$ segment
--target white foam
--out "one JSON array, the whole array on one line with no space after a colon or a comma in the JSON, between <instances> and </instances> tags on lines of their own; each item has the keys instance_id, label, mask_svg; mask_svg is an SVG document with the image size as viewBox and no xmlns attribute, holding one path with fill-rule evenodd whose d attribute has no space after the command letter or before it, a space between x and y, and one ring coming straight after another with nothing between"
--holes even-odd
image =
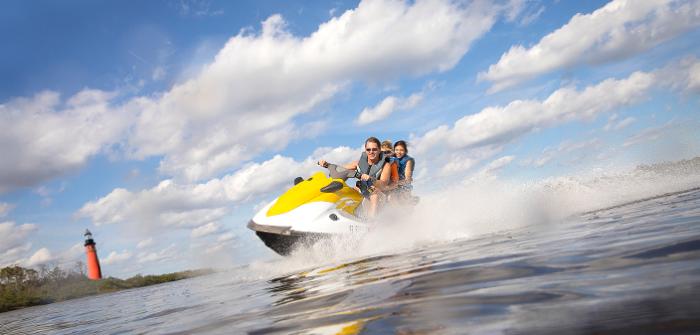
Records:
<instances>
[{"instance_id":1,"label":"white foam","mask_svg":"<svg viewBox=\"0 0 700 335\"><path fill-rule=\"evenodd\" d=\"M524 227L543 229L566 223L566 218L584 212L614 206L649 197L700 187L700 157L692 160L638 167L628 172L597 172L584 175L560 177L528 182L518 182L510 180L488 179L470 182L422 195L420 203L411 211L404 211L404 215L380 218L373 230L358 241L351 241L338 239L307 249L300 250L290 257L268 262L255 263L254 268L271 273L283 274L378 254L393 253L423 245L479 236L485 234Z\"/></svg>"}]
</instances>

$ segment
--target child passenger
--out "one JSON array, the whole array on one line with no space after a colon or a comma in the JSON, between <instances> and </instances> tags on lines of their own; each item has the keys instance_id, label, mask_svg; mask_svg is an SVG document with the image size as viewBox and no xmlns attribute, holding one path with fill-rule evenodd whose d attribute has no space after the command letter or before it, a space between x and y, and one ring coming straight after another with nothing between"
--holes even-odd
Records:
<instances>
[{"instance_id":1,"label":"child passenger","mask_svg":"<svg viewBox=\"0 0 700 335\"><path fill-rule=\"evenodd\" d=\"M386 140L381 143L381 150L383 154L385 160L387 164L390 164L390 177L389 184L384 188L384 192L394 190L398 186L399 178L397 161L394 156L392 141Z\"/></svg>"}]
</instances>

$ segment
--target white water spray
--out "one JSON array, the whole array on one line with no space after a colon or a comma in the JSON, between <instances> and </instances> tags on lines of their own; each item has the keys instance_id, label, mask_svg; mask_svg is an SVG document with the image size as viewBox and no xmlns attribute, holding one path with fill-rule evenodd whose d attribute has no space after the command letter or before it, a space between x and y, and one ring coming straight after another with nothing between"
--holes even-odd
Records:
<instances>
[{"instance_id":1,"label":"white water spray","mask_svg":"<svg viewBox=\"0 0 700 335\"><path fill-rule=\"evenodd\" d=\"M440 243L525 227L532 230L549 229L565 224L568 217L589 211L610 207L642 199L700 187L700 157L696 159L638 167L632 171L613 173L603 173L552 178L525 183L495 179L473 181L430 193L421 195L421 202L412 210L403 210L404 214L380 218L372 231L358 240L336 239L320 243L311 248L298 250L292 256L269 262L256 262L252 267L269 274L283 274L307 269L333 265L368 256L393 253L435 243Z\"/></svg>"}]
</instances>

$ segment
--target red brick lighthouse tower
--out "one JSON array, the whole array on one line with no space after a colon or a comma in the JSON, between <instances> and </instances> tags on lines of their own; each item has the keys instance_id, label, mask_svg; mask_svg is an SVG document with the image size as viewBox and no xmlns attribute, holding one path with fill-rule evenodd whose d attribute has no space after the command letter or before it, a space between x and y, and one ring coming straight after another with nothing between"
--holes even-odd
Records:
<instances>
[{"instance_id":1,"label":"red brick lighthouse tower","mask_svg":"<svg viewBox=\"0 0 700 335\"><path fill-rule=\"evenodd\" d=\"M102 278L101 270L95 246L96 244L93 239L90 231L86 229L84 236L85 236L85 245L84 243L87 258L88 278L92 280L98 280Z\"/></svg>"}]
</instances>

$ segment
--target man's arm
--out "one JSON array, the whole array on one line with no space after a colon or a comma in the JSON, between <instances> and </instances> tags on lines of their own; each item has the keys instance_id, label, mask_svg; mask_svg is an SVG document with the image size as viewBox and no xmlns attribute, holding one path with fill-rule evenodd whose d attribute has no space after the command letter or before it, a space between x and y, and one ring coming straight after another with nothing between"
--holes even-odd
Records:
<instances>
[{"instance_id":1,"label":"man's arm","mask_svg":"<svg viewBox=\"0 0 700 335\"><path fill-rule=\"evenodd\" d=\"M359 161L353 161L355 162L351 162L343 166L347 169L354 170L357 168Z\"/></svg>"}]
</instances>

